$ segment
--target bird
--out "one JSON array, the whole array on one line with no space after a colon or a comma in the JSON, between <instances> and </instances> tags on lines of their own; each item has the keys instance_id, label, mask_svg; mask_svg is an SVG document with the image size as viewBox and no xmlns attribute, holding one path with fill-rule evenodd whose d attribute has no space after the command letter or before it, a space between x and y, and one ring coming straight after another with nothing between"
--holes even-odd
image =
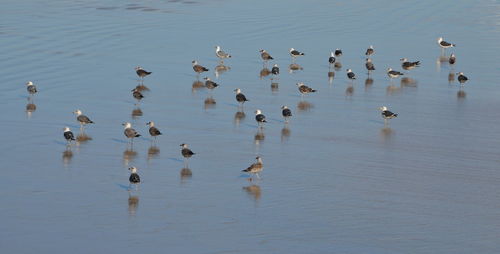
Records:
<instances>
[{"instance_id":1,"label":"bird","mask_svg":"<svg viewBox=\"0 0 500 254\"><path fill-rule=\"evenodd\" d=\"M374 49L372 45L371 44L367 50L366 49L365 55L368 56L369 56L375 53Z\"/></svg>"},{"instance_id":2,"label":"bird","mask_svg":"<svg viewBox=\"0 0 500 254\"><path fill-rule=\"evenodd\" d=\"M193 151L189 149L187 144L184 143L179 146L183 147L181 149L181 153L183 157L187 160L188 159L194 155L196 154L192 152Z\"/></svg>"},{"instance_id":3,"label":"bird","mask_svg":"<svg viewBox=\"0 0 500 254\"><path fill-rule=\"evenodd\" d=\"M75 140L75 138L73 132L71 131L69 127L65 127L64 130L63 135L65 139L66 139L68 143L72 143L70 142Z\"/></svg>"},{"instance_id":4,"label":"bird","mask_svg":"<svg viewBox=\"0 0 500 254\"><path fill-rule=\"evenodd\" d=\"M334 52L334 54L337 58L338 57L342 56L343 53L341 49L337 48Z\"/></svg>"},{"instance_id":5,"label":"bird","mask_svg":"<svg viewBox=\"0 0 500 254\"><path fill-rule=\"evenodd\" d=\"M204 80L206 80L205 82L205 86L206 88L211 90L219 86L220 85L210 79L209 77L205 77Z\"/></svg>"},{"instance_id":6,"label":"bird","mask_svg":"<svg viewBox=\"0 0 500 254\"><path fill-rule=\"evenodd\" d=\"M262 49L258 51L261 53L261 57L264 61L265 62L270 61L268 60L272 60L274 59L266 50Z\"/></svg>"},{"instance_id":7,"label":"bird","mask_svg":"<svg viewBox=\"0 0 500 254\"><path fill-rule=\"evenodd\" d=\"M299 92L303 95L304 94L312 93L316 92L316 90L309 87L302 82L300 82L296 84L298 87Z\"/></svg>"},{"instance_id":8,"label":"bird","mask_svg":"<svg viewBox=\"0 0 500 254\"><path fill-rule=\"evenodd\" d=\"M233 57L229 54L223 51L220 46L215 46L216 50L215 51L216 56L222 60L228 58L229 58Z\"/></svg>"},{"instance_id":9,"label":"bird","mask_svg":"<svg viewBox=\"0 0 500 254\"><path fill-rule=\"evenodd\" d=\"M455 64L456 60L456 58L454 54L452 53L449 58L449 64L451 64L451 65Z\"/></svg>"},{"instance_id":10,"label":"bird","mask_svg":"<svg viewBox=\"0 0 500 254\"><path fill-rule=\"evenodd\" d=\"M257 109L255 112L255 118L260 128L261 126L262 128L263 123L267 122L265 118L265 115L263 115L260 109Z\"/></svg>"},{"instance_id":11,"label":"bird","mask_svg":"<svg viewBox=\"0 0 500 254\"><path fill-rule=\"evenodd\" d=\"M136 68L135 66L136 74L142 79L147 76L153 73L151 72L149 72L143 69L142 67L138 66Z\"/></svg>"},{"instance_id":12,"label":"bird","mask_svg":"<svg viewBox=\"0 0 500 254\"><path fill-rule=\"evenodd\" d=\"M135 99L139 101L144 98L143 94L138 90L140 89L135 88L131 90L133 92L132 95Z\"/></svg>"},{"instance_id":13,"label":"bird","mask_svg":"<svg viewBox=\"0 0 500 254\"><path fill-rule=\"evenodd\" d=\"M31 95L35 94L36 92L37 94L37 89L35 85L34 85L32 81L28 81L26 84L28 93Z\"/></svg>"},{"instance_id":14,"label":"bird","mask_svg":"<svg viewBox=\"0 0 500 254\"><path fill-rule=\"evenodd\" d=\"M350 80L354 80L356 79L355 75L351 69L347 69L346 72L347 70L347 76Z\"/></svg>"},{"instance_id":15,"label":"bird","mask_svg":"<svg viewBox=\"0 0 500 254\"><path fill-rule=\"evenodd\" d=\"M393 78L397 78L402 75L403 75L405 74L398 71L392 70L392 68L388 68L387 73L387 74L391 79L392 80Z\"/></svg>"},{"instance_id":16,"label":"bird","mask_svg":"<svg viewBox=\"0 0 500 254\"><path fill-rule=\"evenodd\" d=\"M130 138L132 143L134 138L142 136L136 130L131 127L131 123L127 122L122 124L124 127L124 135L128 138Z\"/></svg>"},{"instance_id":17,"label":"bird","mask_svg":"<svg viewBox=\"0 0 500 254\"><path fill-rule=\"evenodd\" d=\"M78 117L76 118L79 123L80 123L81 127L82 129L84 125L88 124L92 124L95 123L91 120L85 115L83 115L81 110L78 109L73 112Z\"/></svg>"},{"instance_id":18,"label":"bird","mask_svg":"<svg viewBox=\"0 0 500 254\"><path fill-rule=\"evenodd\" d=\"M468 81L468 79L464 74L463 72L458 72L457 75L458 75L457 79L461 85L465 85L463 84Z\"/></svg>"},{"instance_id":19,"label":"bird","mask_svg":"<svg viewBox=\"0 0 500 254\"><path fill-rule=\"evenodd\" d=\"M420 63L420 61L411 62L406 58L401 58L400 60L402 63L402 68L406 70L410 70L416 67L419 67Z\"/></svg>"},{"instance_id":20,"label":"bird","mask_svg":"<svg viewBox=\"0 0 500 254\"><path fill-rule=\"evenodd\" d=\"M366 61L365 66L368 71L368 73L369 75L371 71L375 70L374 64L372 62L371 58L366 58Z\"/></svg>"},{"instance_id":21,"label":"bird","mask_svg":"<svg viewBox=\"0 0 500 254\"><path fill-rule=\"evenodd\" d=\"M454 47L457 45L444 41L442 37L439 37L437 40L438 45L443 49L450 48L450 47Z\"/></svg>"},{"instance_id":22,"label":"bird","mask_svg":"<svg viewBox=\"0 0 500 254\"><path fill-rule=\"evenodd\" d=\"M207 71L209 71L209 69L202 66L198 64L199 63L195 60L193 60L192 63L193 70L199 75L201 73Z\"/></svg>"},{"instance_id":23,"label":"bird","mask_svg":"<svg viewBox=\"0 0 500 254\"><path fill-rule=\"evenodd\" d=\"M279 72L280 70L278 64L274 64L271 70L271 72L272 74L277 76L278 74L279 76Z\"/></svg>"},{"instance_id":24,"label":"bird","mask_svg":"<svg viewBox=\"0 0 500 254\"><path fill-rule=\"evenodd\" d=\"M137 168L135 167L130 167L129 169L131 173L130 172L129 181L130 184L129 187L130 190L130 185L134 184L136 187L137 190L137 184L139 184L141 180L140 181L140 177L137 172Z\"/></svg>"},{"instance_id":25,"label":"bird","mask_svg":"<svg viewBox=\"0 0 500 254\"><path fill-rule=\"evenodd\" d=\"M239 102L242 106L244 103L244 102L248 101L246 97L242 92L241 94L241 89L238 88L234 90L236 93L236 98L237 102Z\"/></svg>"},{"instance_id":26,"label":"bird","mask_svg":"<svg viewBox=\"0 0 500 254\"><path fill-rule=\"evenodd\" d=\"M330 56L328 59L328 61L330 64L334 64L336 60L335 55L335 54L336 53L332 52L331 51Z\"/></svg>"},{"instance_id":27,"label":"bird","mask_svg":"<svg viewBox=\"0 0 500 254\"><path fill-rule=\"evenodd\" d=\"M379 109L381 112L381 114L387 124L387 120L390 119L395 118L399 115L388 110L389 109L385 106L380 107Z\"/></svg>"},{"instance_id":28,"label":"bird","mask_svg":"<svg viewBox=\"0 0 500 254\"><path fill-rule=\"evenodd\" d=\"M256 159L258 161L252 164L247 168L241 171L246 173L255 174L260 180L260 176L257 174L260 172L262 172L263 168L263 164L262 160L260 156L257 156Z\"/></svg>"},{"instance_id":29,"label":"bird","mask_svg":"<svg viewBox=\"0 0 500 254\"><path fill-rule=\"evenodd\" d=\"M288 123L289 118L292 116L292 112L288 107L284 105L284 106L281 107L282 111L282 116L284 117L285 121L285 123Z\"/></svg>"},{"instance_id":30,"label":"bird","mask_svg":"<svg viewBox=\"0 0 500 254\"><path fill-rule=\"evenodd\" d=\"M145 125L149 126L149 132L151 136L155 138L156 141L157 136L162 135L162 134L159 129L155 127L155 124L152 120Z\"/></svg>"},{"instance_id":31,"label":"bird","mask_svg":"<svg viewBox=\"0 0 500 254\"><path fill-rule=\"evenodd\" d=\"M304 56L305 54L294 49L295 48L290 48L289 52L292 57L292 58L294 61L296 57L300 56Z\"/></svg>"}]
</instances>

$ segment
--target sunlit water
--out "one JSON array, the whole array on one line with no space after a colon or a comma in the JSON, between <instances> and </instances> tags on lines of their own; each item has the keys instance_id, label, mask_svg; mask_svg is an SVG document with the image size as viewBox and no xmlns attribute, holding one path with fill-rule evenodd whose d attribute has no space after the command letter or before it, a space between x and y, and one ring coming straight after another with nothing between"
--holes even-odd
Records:
<instances>
[{"instance_id":1,"label":"sunlit water","mask_svg":"<svg viewBox=\"0 0 500 254\"><path fill-rule=\"evenodd\" d=\"M500 214L500 103L499 70L500 6L497 1L369 2L293 1L6 1L0 10L1 96L2 121L1 130L2 194L0 244L3 253L103 253L377 253L500 253ZM195 59L211 70L207 75L221 85L212 92L198 86L190 62ZM422 61L422 66L405 73L411 79L390 81L384 71L389 67L399 70L401 57ZM130 92L139 82L133 69L137 64L154 73L143 81L150 90L137 106ZM281 68L280 78L272 81L263 71L258 49L269 51ZM456 53L458 61L453 67L439 60L442 53L435 41L440 36L458 45L444 54ZM254 162L255 155L261 155L265 163L261 181L251 181L240 171ZM121 124L129 120L144 137L136 139L132 148L126 142ZM137 191L127 192L129 166L137 166L143 181ZM83 137L72 111L79 108L97 124L87 127ZM341 68L329 75L328 56L336 48L342 48ZM370 44L377 50L372 58L377 70L367 79L364 52ZM307 53L297 60L299 70L288 73L290 46ZM63 126L71 127L80 140L68 150L62 135ZM164 134L153 146L145 123L153 120ZM220 45L234 57L225 61L226 72L214 55L214 45ZM400 115L385 126L377 107L385 105ZM234 98L234 88L241 88L249 100L241 113ZM196 154L185 167L179 144L187 142ZM252 112L258 108L267 116L268 124L259 132ZM295 83L301 81L319 91L301 98ZM451 74L462 70L471 79L462 89ZM288 126L283 123L280 107L287 104L294 114ZM40 91L29 100L24 84L31 79ZM358 79L351 84L345 76L345 69L352 68Z\"/></svg>"}]
</instances>

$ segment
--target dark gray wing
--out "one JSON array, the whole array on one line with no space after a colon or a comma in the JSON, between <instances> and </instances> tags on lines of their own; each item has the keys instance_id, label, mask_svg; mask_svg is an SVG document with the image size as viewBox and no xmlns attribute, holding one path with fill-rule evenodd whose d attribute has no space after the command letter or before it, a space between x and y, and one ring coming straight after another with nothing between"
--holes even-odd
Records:
<instances>
[{"instance_id":1,"label":"dark gray wing","mask_svg":"<svg viewBox=\"0 0 500 254\"><path fill-rule=\"evenodd\" d=\"M129 178L129 182L132 183L137 184L135 183L140 183L140 178L138 174L136 173L132 173Z\"/></svg>"},{"instance_id":2,"label":"dark gray wing","mask_svg":"<svg viewBox=\"0 0 500 254\"><path fill-rule=\"evenodd\" d=\"M157 128L153 126L154 127L150 127L149 130L149 132L151 136L155 136L162 135L162 133Z\"/></svg>"},{"instance_id":3,"label":"dark gray wing","mask_svg":"<svg viewBox=\"0 0 500 254\"><path fill-rule=\"evenodd\" d=\"M94 123L94 122L90 120L87 116L83 115L79 115L77 118L78 121L82 123L87 124Z\"/></svg>"},{"instance_id":4,"label":"dark gray wing","mask_svg":"<svg viewBox=\"0 0 500 254\"><path fill-rule=\"evenodd\" d=\"M262 114L257 114L255 118L257 122L266 122L265 116Z\"/></svg>"}]
</instances>

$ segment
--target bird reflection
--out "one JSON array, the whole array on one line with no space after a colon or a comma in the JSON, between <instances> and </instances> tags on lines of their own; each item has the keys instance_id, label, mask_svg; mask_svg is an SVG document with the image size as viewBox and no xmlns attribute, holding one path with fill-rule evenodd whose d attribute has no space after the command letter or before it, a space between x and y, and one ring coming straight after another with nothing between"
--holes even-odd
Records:
<instances>
[{"instance_id":1,"label":"bird reflection","mask_svg":"<svg viewBox=\"0 0 500 254\"><path fill-rule=\"evenodd\" d=\"M140 84L136 86L135 90L136 90L140 92L145 91L149 91L150 89L146 86L144 84Z\"/></svg>"},{"instance_id":2,"label":"bird reflection","mask_svg":"<svg viewBox=\"0 0 500 254\"><path fill-rule=\"evenodd\" d=\"M345 92L346 96L350 97L351 96L354 94L354 88L351 83L346 89Z\"/></svg>"},{"instance_id":3,"label":"bird reflection","mask_svg":"<svg viewBox=\"0 0 500 254\"><path fill-rule=\"evenodd\" d=\"M440 71L441 66L444 62L444 64L448 64L449 58L446 56L442 55L438 57L436 61L436 66L438 71Z\"/></svg>"},{"instance_id":4,"label":"bird reflection","mask_svg":"<svg viewBox=\"0 0 500 254\"><path fill-rule=\"evenodd\" d=\"M457 93L457 97L460 101L460 99L465 99L466 95L466 92L464 90L460 89Z\"/></svg>"},{"instance_id":5,"label":"bird reflection","mask_svg":"<svg viewBox=\"0 0 500 254\"><path fill-rule=\"evenodd\" d=\"M197 80L195 80L192 84L192 93L194 93L199 90L205 88L205 86L204 82Z\"/></svg>"},{"instance_id":6,"label":"bird reflection","mask_svg":"<svg viewBox=\"0 0 500 254\"><path fill-rule=\"evenodd\" d=\"M380 133L380 135L384 141L389 141L394 134L395 134L394 130L393 130L389 127L388 126L384 126L384 128L381 128Z\"/></svg>"},{"instance_id":7,"label":"bird reflection","mask_svg":"<svg viewBox=\"0 0 500 254\"><path fill-rule=\"evenodd\" d=\"M417 82L418 84L417 80L414 79L409 77L404 77L402 78L401 78L400 82L400 86L403 87L417 87Z\"/></svg>"},{"instance_id":8,"label":"bird reflection","mask_svg":"<svg viewBox=\"0 0 500 254\"><path fill-rule=\"evenodd\" d=\"M340 61L337 61L336 63L335 61L334 68L337 72L338 71L342 68L342 63Z\"/></svg>"},{"instance_id":9,"label":"bird reflection","mask_svg":"<svg viewBox=\"0 0 500 254\"><path fill-rule=\"evenodd\" d=\"M215 108L216 104L215 98L214 100L211 96L209 97L207 97L204 101L204 109Z\"/></svg>"},{"instance_id":10,"label":"bird reflection","mask_svg":"<svg viewBox=\"0 0 500 254\"><path fill-rule=\"evenodd\" d=\"M92 137L83 132L82 132L77 135L76 140L77 145L79 145L87 142L93 139L92 138Z\"/></svg>"},{"instance_id":11,"label":"bird reflection","mask_svg":"<svg viewBox=\"0 0 500 254\"><path fill-rule=\"evenodd\" d=\"M73 156L73 153L70 147L68 146L67 146L65 151L63 151L62 155L63 165L66 167L70 164Z\"/></svg>"},{"instance_id":12,"label":"bird reflection","mask_svg":"<svg viewBox=\"0 0 500 254\"><path fill-rule=\"evenodd\" d=\"M288 124L285 124L281 131L281 142L285 142L288 141L289 138L291 134L291 130L289 129Z\"/></svg>"},{"instance_id":13,"label":"bird reflection","mask_svg":"<svg viewBox=\"0 0 500 254\"><path fill-rule=\"evenodd\" d=\"M215 76L218 78L221 74L230 70L231 68L228 66L222 65L224 64L220 64L215 67Z\"/></svg>"},{"instance_id":14,"label":"bird reflection","mask_svg":"<svg viewBox=\"0 0 500 254\"><path fill-rule=\"evenodd\" d=\"M368 77L365 81L365 89L367 89L371 87L374 81L372 78Z\"/></svg>"},{"instance_id":15,"label":"bird reflection","mask_svg":"<svg viewBox=\"0 0 500 254\"><path fill-rule=\"evenodd\" d=\"M128 204L128 212L130 216L135 216L139 205L139 197L134 195L131 195L129 191Z\"/></svg>"},{"instance_id":16,"label":"bird reflection","mask_svg":"<svg viewBox=\"0 0 500 254\"><path fill-rule=\"evenodd\" d=\"M303 67L296 63L293 63L289 65L288 69L289 73L294 73L296 71L303 70Z\"/></svg>"},{"instance_id":17,"label":"bird reflection","mask_svg":"<svg viewBox=\"0 0 500 254\"><path fill-rule=\"evenodd\" d=\"M299 103L298 101L297 107L299 111L308 111L315 106L313 104L306 101L300 101Z\"/></svg>"},{"instance_id":18,"label":"bird reflection","mask_svg":"<svg viewBox=\"0 0 500 254\"><path fill-rule=\"evenodd\" d=\"M261 187L258 185L255 184L251 185L243 187L243 190L252 198L256 201L259 201L261 197L262 193L261 192Z\"/></svg>"},{"instance_id":19,"label":"bird reflection","mask_svg":"<svg viewBox=\"0 0 500 254\"><path fill-rule=\"evenodd\" d=\"M244 120L246 116L245 112L241 111L237 111L234 116L234 125L239 126L240 122Z\"/></svg>"},{"instance_id":20,"label":"bird reflection","mask_svg":"<svg viewBox=\"0 0 500 254\"><path fill-rule=\"evenodd\" d=\"M260 71L259 76L261 80L264 77L266 77L271 74L271 71L266 67L265 67Z\"/></svg>"},{"instance_id":21,"label":"bird reflection","mask_svg":"<svg viewBox=\"0 0 500 254\"><path fill-rule=\"evenodd\" d=\"M257 132L254 137L254 141L255 145L259 145L264 141L265 137L265 135L262 129L263 128L259 128Z\"/></svg>"},{"instance_id":22,"label":"bird reflection","mask_svg":"<svg viewBox=\"0 0 500 254\"><path fill-rule=\"evenodd\" d=\"M148 152L147 159L150 160L156 158L160 154L160 150L159 147L155 146L156 145L152 145L148 148Z\"/></svg>"},{"instance_id":23,"label":"bird reflection","mask_svg":"<svg viewBox=\"0 0 500 254\"><path fill-rule=\"evenodd\" d=\"M329 71L328 74L328 81L330 85L331 83L332 85L333 81L335 75L335 72L331 71Z\"/></svg>"},{"instance_id":24,"label":"bird reflection","mask_svg":"<svg viewBox=\"0 0 500 254\"><path fill-rule=\"evenodd\" d=\"M271 91L273 94L278 92L279 88L279 83L273 82L270 87L271 87Z\"/></svg>"},{"instance_id":25,"label":"bird reflection","mask_svg":"<svg viewBox=\"0 0 500 254\"><path fill-rule=\"evenodd\" d=\"M185 167L181 169L180 174L181 181L189 179L192 177L192 173L191 169L190 169L186 167Z\"/></svg>"},{"instance_id":26,"label":"bird reflection","mask_svg":"<svg viewBox=\"0 0 500 254\"><path fill-rule=\"evenodd\" d=\"M455 78L455 73L456 72L452 71L448 74L448 80L449 84L452 84L454 82Z\"/></svg>"},{"instance_id":27,"label":"bird reflection","mask_svg":"<svg viewBox=\"0 0 500 254\"><path fill-rule=\"evenodd\" d=\"M131 161L134 160L138 153L131 148L127 147L127 148L123 153L123 162L125 166L128 166Z\"/></svg>"},{"instance_id":28,"label":"bird reflection","mask_svg":"<svg viewBox=\"0 0 500 254\"><path fill-rule=\"evenodd\" d=\"M133 109L131 113L132 119L135 119L142 116L143 114L142 110L138 107L137 107Z\"/></svg>"},{"instance_id":29,"label":"bird reflection","mask_svg":"<svg viewBox=\"0 0 500 254\"><path fill-rule=\"evenodd\" d=\"M399 93L400 91L400 87L398 87L394 85L390 85L388 86L387 86L386 90L386 94L389 95L395 95Z\"/></svg>"},{"instance_id":30,"label":"bird reflection","mask_svg":"<svg viewBox=\"0 0 500 254\"><path fill-rule=\"evenodd\" d=\"M26 106L26 113L28 118L30 118L33 112L36 111L37 107L36 104L35 104L30 100L28 100L28 104Z\"/></svg>"}]
</instances>

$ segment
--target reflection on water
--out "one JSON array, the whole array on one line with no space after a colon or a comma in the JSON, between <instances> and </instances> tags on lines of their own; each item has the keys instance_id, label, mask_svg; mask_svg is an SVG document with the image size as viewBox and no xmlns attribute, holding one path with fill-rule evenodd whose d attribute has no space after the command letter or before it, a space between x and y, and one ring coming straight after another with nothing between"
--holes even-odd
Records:
<instances>
[{"instance_id":1,"label":"reflection on water","mask_svg":"<svg viewBox=\"0 0 500 254\"><path fill-rule=\"evenodd\" d=\"M133 109L131 113L132 119L137 119L137 118L142 116L143 114L142 110L138 107L137 107Z\"/></svg>"},{"instance_id":2,"label":"reflection on water","mask_svg":"<svg viewBox=\"0 0 500 254\"><path fill-rule=\"evenodd\" d=\"M365 89L367 89L371 87L374 81L372 78L368 77L365 81Z\"/></svg>"},{"instance_id":3,"label":"reflection on water","mask_svg":"<svg viewBox=\"0 0 500 254\"><path fill-rule=\"evenodd\" d=\"M244 111L237 111L234 116L234 121L233 121L235 126L239 126L240 123L245 119L246 115Z\"/></svg>"},{"instance_id":4,"label":"reflection on water","mask_svg":"<svg viewBox=\"0 0 500 254\"><path fill-rule=\"evenodd\" d=\"M130 162L132 162L137 156L138 153L135 151L134 151L132 147L127 147L127 148L123 153L123 162L125 166L129 166Z\"/></svg>"},{"instance_id":5,"label":"reflection on water","mask_svg":"<svg viewBox=\"0 0 500 254\"><path fill-rule=\"evenodd\" d=\"M400 86L403 87L417 87L418 81L414 79L409 77L404 77L402 78L401 78L400 82Z\"/></svg>"},{"instance_id":6,"label":"reflection on water","mask_svg":"<svg viewBox=\"0 0 500 254\"><path fill-rule=\"evenodd\" d=\"M399 94L399 93L401 89L401 88L394 85L388 85L386 88L386 94L389 95L395 95Z\"/></svg>"},{"instance_id":7,"label":"reflection on water","mask_svg":"<svg viewBox=\"0 0 500 254\"><path fill-rule=\"evenodd\" d=\"M465 99L466 95L466 92L464 90L460 89L457 93L457 97L460 101L461 100Z\"/></svg>"},{"instance_id":8,"label":"reflection on water","mask_svg":"<svg viewBox=\"0 0 500 254\"><path fill-rule=\"evenodd\" d=\"M216 104L215 98L214 100L211 96L209 97L207 97L204 101L204 109L206 109L215 108Z\"/></svg>"},{"instance_id":9,"label":"reflection on water","mask_svg":"<svg viewBox=\"0 0 500 254\"><path fill-rule=\"evenodd\" d=\"M438 71L440 71L443 64L448 64L449 58L447 56L441 55L437 58L436 63L437 72Z\"/></svg>"},{"instance_id":10,"label":"reflection on water","mask_svg":"<svg viewBox=\"0 0 500 254\"><path fill-rule=\"evenodd\" d=\"M453 71L449 71L451 72L448 74L448 80L449 84L452 84L454 82L455 78L455 73Z\"/></svg>"},{"instance_id":11,"label":"reflection on water","mask_svg":"<svg viewBox=\"0 0 500 254\"><path fill-rule=\"evenodd\" d=\"M289 73L293 73L300 70L303 70L303 67L300 65L296 63L293 63L289 65L288 68Z\"/></svg>"},{"instance_id":12,"label":"reflection on water","mask_svg":"<svg viewBox=\"0 0 500 254\"><path fill-rule=\"evenodd\" d=\"M149 91L150 89L146 86L144 84L140 84L136 86L135 90L136 90L140 92L145 91Z\"/></svg>"},{"instance_id":13,"label":"reflection on water","mask_svg":"<svg viewBox=\"0 0 500 254\"><path fill-rule=\"evenodd\" d=\"M328 74L328 80L329 84L332 84L335 76L335 72L331 71L329 71Z\"/></svg>"},{"instance_id":14,"label":"reflection on water","mask_svg":"<svg viewBox=\"0 0 500 254\"><path fill-rule=\"evenodd\" d=\"M288 141L289 138L291 134L291 130L289 129L288 124L285 124L281 131L281 142L285 142Z\"/></svg>"},{"instance_id":15,"label":"reflection on water","mask_svg":"<svg viewBox=\"0 0 500 254\"><path fill-rule=\"evenodd\" d=\"M180 174L181 181L183 181L191 178L192 177L192 173L191 169L190 169L186 167L185 167L181 169Z\"/></svg>"},{"instance_id":16,"label":"reflection on water","mask_svg":"<svg viewBox=\"0 0 500 254\"><path fill-rule=\"evenodd\" d=\"M83 144L93 139L92 138L92 137L83 132L82 132L77 135L76 140L77 145Z\"/></svg>"},{"instance_id":17,"label":"reflection on water","mask_svg":"<svg viewBox=\"0 0 500 254\"><path fill-rule=\"evenodd\" d=\"M259 76L262 80L263 77L266 77L271 74L271 71L266 67L265 67L259 72Z\"/></svg>"},{"instance_id":18,"label":"reflection on water","mask_svg":"<svg viewBox=\"0 0 500 254\"><path fill-rule=\"evenodd\" d=\"M222 74L225 72L229 71L231 68L228 66L222 65L224 64L220 64L215 67L215 75L217 78Z\"/></svg>"},{"instance_id":19,"label":"reflection on water","mask_svg":"<svg viewBox=\"0 0 500 254\"><path fill-rule=\"evenodd\" d=\"M388 141L394 136L395 132L393 129L387 126L383 127L385 128L381 128L380 132L380 136L381 136L383 141L386 142Z\"/></svg>"},{"instance_id":20,"label":"reflection on water","mask_svg":"<svg viewBox=\"0 0 500 254\"><path fill-rule=\"evenodd\" d=\"M303 112L308 111L314 107L314 105L313 104L306 101L302 101L302 100L298 102L297 107L298 111Z\"/></svg>"},{"instance_id":21,"label":"reflection on water","mask_svg":"<svg viewBox=\"0 0 500 254\"><path fill-rule=\"evenodd\" d=\"M65 151L63 151L62 155L62 159L64 167L68 167L71 162L73 155L73 153L70 146L67 146Z\"/></svg>"},{"instance_id":22,"label":"reflection on water","mask_svg":"<svg viewBox=\"0 0 500 254\"><path fill-rule=\"evenodd\" d=\"M159 147L155 146L156 145L152 145L148 148L148 152L147 159L150 160L156 158L157 158L160 153L160 151Z\"/></svg>"},{"instance_id":23,"label":"reflection on water","mask_svg":"<svg viewBox=\"0 0 500 254\"><path fill-rule=\"evenodd\" d=\"M351 84L346 88L345 92L346 96L350 97L351 96L354 94L354 88L352 84Z\"/></svg>"},{"instance_id":24,"label":"reflection on water","mask_svg":"<svg viewBox=\"0 0 500 254\"><path fill-rule=\"evenodd\" d=\"M279 83L273 82L270 87L271 87L271 92L274 94L278 92L279 90Z\"/></svg>"},{"instance_id":25,"label":"reflection on water","mask_svg":"<svg viewBox=\"0 0 500 254\"><path fill-rule=\"evenodd\" d=\"M135 216L139 205L139 197L136 195L131 195L129 192L128 203L128 212L130 216Z\"/></svg>"},{"instance_id":26,"label":"reflection on water","mask_svg":"<svg viewBox=\"0 0 500 254\"><path fill-rule=\"evenodd\" d=\"M336 61L338 62L335 62L334 67L336 71L337 71L341 70L342 66L342 63L340 61Z\"/></svg>"},{"instance_id":27,"label":"reflection on water","mask_svg":"<svg viewBox=\"0 0 500 254\"><path fill-rule=\"evenodd\" d=\"M252 185L251 185L243 187L243 189L250 197L254 199L254 201L259 201L261 197L262 193L261 191L261 187L258 185L254 184Z\"/></svg>"},{"instance_id":28,"label":"reflection on water","mask_svg":"<svg viewBox=\"0 0 500 254\"><path fill-rule=\"evenodd\" d=\"M254 141L255 145L259 145L264 141L265 137L265 135L262 128L258 128L258 130L254 137Z\"/></svg>"},{"instance_id":29,"label":"reflection on water","mask_svg":"<svg viewBox=\"0 0 500 254\"><path fill-rule=\"evenodd\" d=\"M197 80L195 80L192 84L192 93L196 93L195 92L204 88L205 88L205 86L204 82Z\"/></svg>"},{"instance_id":30,"label":"reflection on water","mask_svg":"<svg viewBox=\"0 0 500 254\"><path fill-rule=\"evenodd\" d=\"M30 118L33 112L36 111L37 107L33 102L29 102L26 106L26 113L28 118Z\"/></svg>"}]
</instances>

